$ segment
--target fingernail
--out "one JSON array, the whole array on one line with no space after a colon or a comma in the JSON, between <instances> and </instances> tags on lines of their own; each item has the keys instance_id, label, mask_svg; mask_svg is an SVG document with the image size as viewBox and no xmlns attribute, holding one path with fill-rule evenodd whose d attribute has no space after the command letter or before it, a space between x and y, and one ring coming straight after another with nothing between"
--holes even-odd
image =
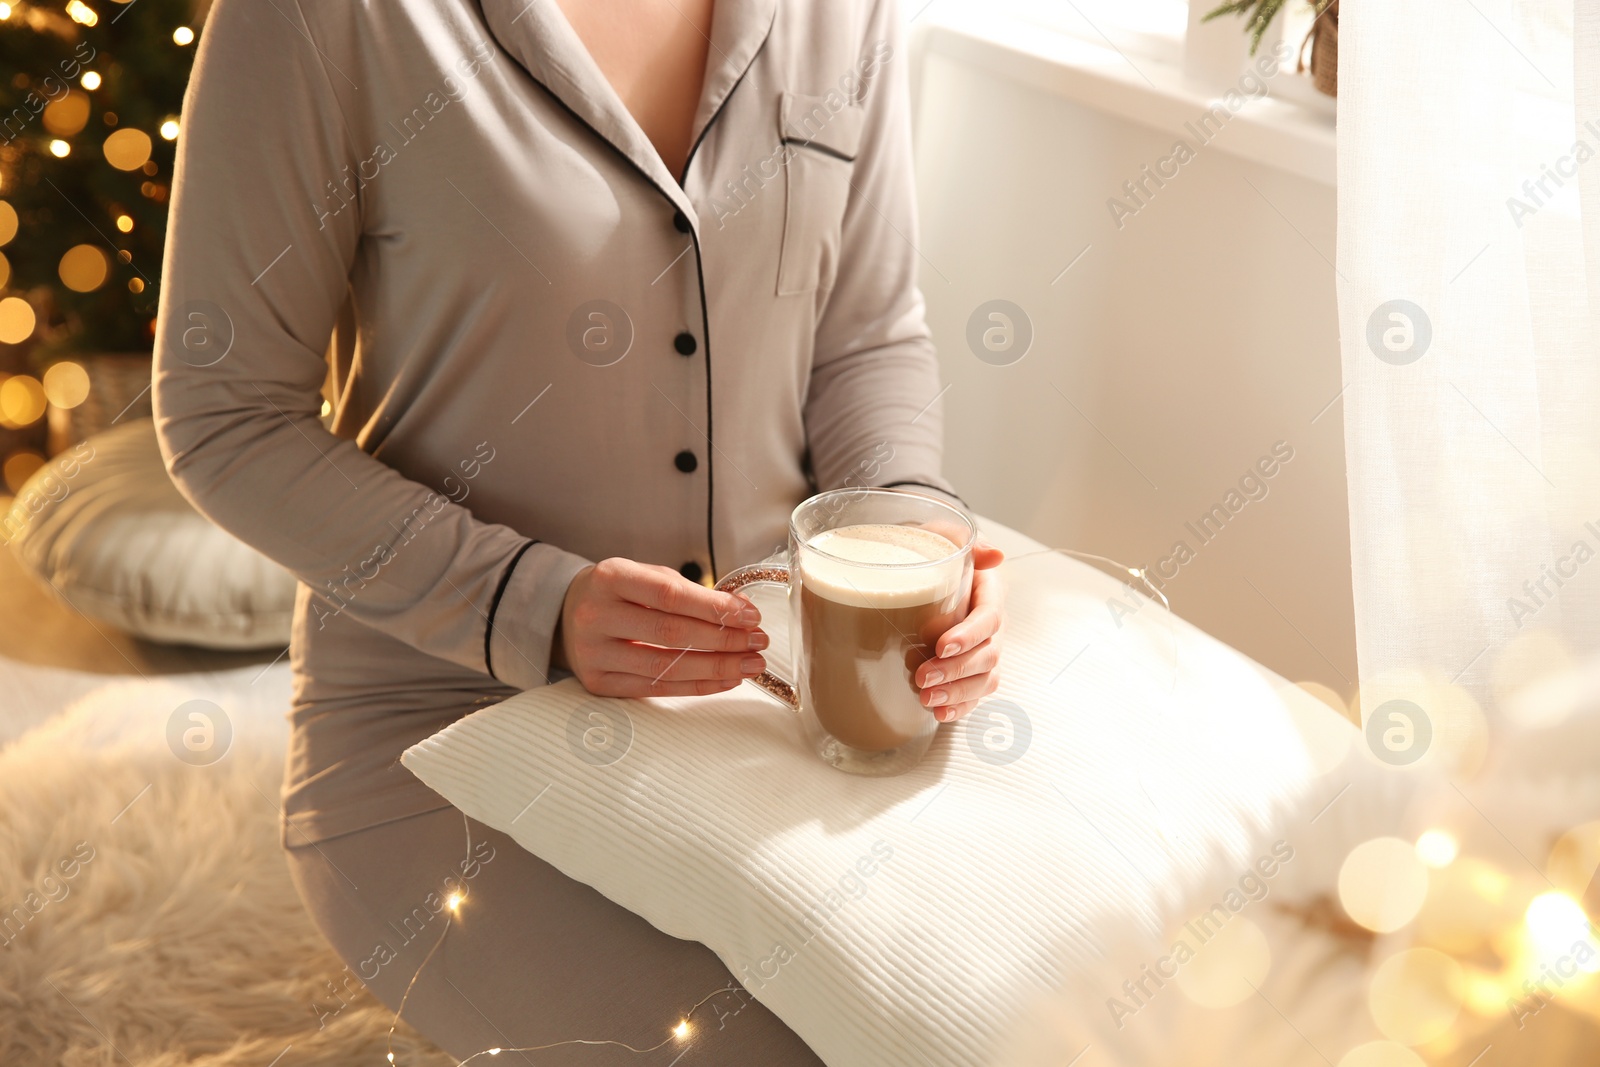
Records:
<instances>
[{"instance_id":1,"label":"fingernail","mask_svg":"<svg viewBox=\"0 0 1600 1067\"><path fill-rule=\"evenodd\" d=\"M943 722L948 722L954 717L954 708L942 708L935 711L935 716L938 721Z\"/></svg>"},{"instance_id":2,"label":"fingernail","mask_svg":"<svg viewBox=\"0 0 1600 1067\"><path fill-rule=\"evenodd\" d=\"M748 641L748 647L753 650L759 650L767 647L770 640L768 636L764 631L758 630L754 630L749 634Z\"/></svg>"},{"instance_id":3,"label":"fingernail","mask_svg":"<svg viewBox=\"0 0 1600 1067\"><path fill-rule=\"evenodd\" d=\"M938 684L945 680L945 674L940 669L933 669L928 672L923 683L924 687L933 686Z\"/></svg>"},{"instance_id":4,"label":"fingernail","mask_svg":"<svg viewBox=\"0 0 1600 1067\"><path fill-rule=\"evenodd\" d=\"M744 674L753 676L759 674L764 668L764 661L762 657L758 655L747 655L741 659L741 669Z\"/></svg>"},{"instance_id":5,"label":"fingernail","mask_svg":"<svg viewBox=\"0 0 1600 1067\"><path fill-rule=\"evenodd\" d=\"M736 622L741 626L748 627L752 627L760 623L761 617L759 610L752 606L741 610L736 618Z\"/></svg>"},{"instance_id":6,"label":"fingernail","mask_svg":"<svg viewBox=\"0 0 1600 1067\"><path fill-rule=\"evenodd\" d=\"M957 655L960 651L960 646L956 643L948 643L940 653L940 658L949 658Z\"/></svg>"},{"instance_id":7,"label":"fingernail","mask_svg":"<svg viewBox=\"0 0 1600 1067\"><path fill-rule=\"evenodd\" d=\"M930 706L938 706L947 703L949 696L948 690L942 689L936 689L930 695Z\"/></svg>"}]
</instances>

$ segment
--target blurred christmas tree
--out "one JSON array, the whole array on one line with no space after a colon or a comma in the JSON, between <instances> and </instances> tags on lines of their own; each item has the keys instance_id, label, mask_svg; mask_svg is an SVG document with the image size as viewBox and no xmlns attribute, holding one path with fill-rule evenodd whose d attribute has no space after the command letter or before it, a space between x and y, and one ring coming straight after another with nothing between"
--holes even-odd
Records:
<instances>
[{"instance_id":1,"label":"blurred christmas tree","mask_svg":"<svg viewBox=\"0 0 1600 1067\"><path fill-rule=\"evenodd\" d=\"M12 346L31 341L30 360L37 369L67 354L151 351L168 202L182 98L191 68L199 18L189 0L59 0L43 4L0 0L0 341Z\"/></svg>"}]
</instances>

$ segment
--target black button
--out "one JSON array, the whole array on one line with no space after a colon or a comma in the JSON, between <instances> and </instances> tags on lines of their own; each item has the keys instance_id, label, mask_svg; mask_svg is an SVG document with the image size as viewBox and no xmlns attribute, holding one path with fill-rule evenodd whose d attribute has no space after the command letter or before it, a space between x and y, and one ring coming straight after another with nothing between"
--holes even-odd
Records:
<instances>
[{"instance_id":1,"label":"black button","mask_svg":"<svg viewBox=\"0 0 1600 1067\"><path fill-rule=\"evenodd\" d=\"M682 564L679 569L680 574L687 579L693 582L700 582L703 576L703 570L700 564L692 560Z\"/></svg>"},{"instance_id":2,"label":"black button","mask_svg":"<svg viewBox=\"0 0 1600 1067\"><path fill-rule=\"evenodd\" d=\"M674 462L679 471L685 473L692 473L697 469L698 461L694 453L687 449L676 454Z\"/></svg>"},{"instance_id":3,"label":"black button","mask_svg":"<svg viewBox=\"0 0 1600 1067\"><path fill-rule=\"evenodd\" d=\"M679 355L688 356L694 354L697 349L697 343L695 338L690 332L681 332L674 338L674 346Z\"/></svg>"},{"instance_id":4,"label":"black button","mask_svg":"<svg viewBox=\"0 0 1600 1067\"><path fill-rule=\"evenodd\" d=\"M681 233L689 233L691 229L690 223L686 215L680 210L674 212L673 224L677 231Z\"/></svg>"}]
</instances>

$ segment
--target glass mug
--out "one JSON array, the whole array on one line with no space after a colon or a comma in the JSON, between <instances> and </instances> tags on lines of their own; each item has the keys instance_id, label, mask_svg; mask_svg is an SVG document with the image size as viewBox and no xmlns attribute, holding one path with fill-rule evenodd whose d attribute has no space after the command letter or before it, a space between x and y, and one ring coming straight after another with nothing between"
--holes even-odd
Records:
<instances>
[{"instance_id":1,"label":"glass mug","mask_svg":"<svg viewBox=\"0 0 1600 1067\"><path fill-rule=\"evenodd\" d=\"M787 562L750 565L727 574L715 588L729 593L760 582L787 588L794 682L767 671L750 681L798 712L807 740L826 763L848 773L871 776L899 775L915 766L928 750L940 723L922 703L912 673L934 654L934 642L969 611L976 526L968 514L931 496L889 489L847 488L820 493L796 507L789 522Z\"/></svg>"}]
</instances>

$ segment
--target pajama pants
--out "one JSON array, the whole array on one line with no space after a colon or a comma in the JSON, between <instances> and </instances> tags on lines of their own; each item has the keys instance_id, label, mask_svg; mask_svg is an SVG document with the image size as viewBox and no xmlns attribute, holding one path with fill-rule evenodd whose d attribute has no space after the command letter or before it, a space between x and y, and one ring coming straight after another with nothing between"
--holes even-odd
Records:
<instances>
[{"instance_id":1,"label":"pajama pants","mask_svg":"<svg viewBox=\"0 0 1600 1067\"><path fill-rule=\"evenodd\" d=\"M710 948L664 934L639 917L522 849L512 839L447 808L286 849L295 886L323 935L371 992L394 1010L416 975L404 1005L403 1019L458 1060L495 1047L509 1050L494 1059L496 1067L621 1064L737 1067L821 1067L821 1062L799 1037L739 986ZM575 1040L622 1043L652 1052L637 1054L613 1044L557 1044ZM557 1047L522 1053L508 1051L543 1044ZM672 1032L685 1018L690 1026L682 1037ZM450 911L451 896L460 895L459 911Z\"/></svg>"}]
</instances>

